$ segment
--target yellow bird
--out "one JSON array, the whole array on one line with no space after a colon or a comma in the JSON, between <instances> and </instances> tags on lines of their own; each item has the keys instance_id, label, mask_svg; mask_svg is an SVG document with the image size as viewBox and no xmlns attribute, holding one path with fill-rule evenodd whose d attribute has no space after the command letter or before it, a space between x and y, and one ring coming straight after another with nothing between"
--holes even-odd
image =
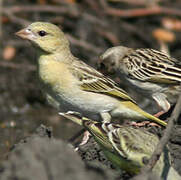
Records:
<instances>
[{"instance_id":1,"label":"yellow bird","mask_svg":"<svg viewBox=\"0 0 181 180\"><path fill-rule=\"evenodd\" d=\"M49 102L59 110L66 112L67 111L73 111L80 112L84 116L96 118L97 120L101 119L106 122L108 122L115 117L120 117L120 119L151 120L166 127L167 123L147 113L138 107L134 100L123 90L116 85L116 83L80 60L72 55L69 45L69 42L62 31L57 26L50 23L42 22L35 22L15 34L20 37L31 41L35 45L38 52L38 72L40 81L42 85L42 90L44 91Z\"/></svg>"},{"instance_id":2,"label":"yellow bird","mask_svg":"<svg viewBox=\"0 0 181 180\"><path fill-rule=\"evenodd\" d=\"M68 112L59 114L76 123L85 127L92 135L97 143L99 144L105 155L112 163L116 168L125 170L128 173L134 175L139 173L141 168L147 164L153 153L159 141L157 136L145 130L141 129L137 129L130 126L121 125L112 123L105 123L99 122L89 119L85 117L81 117L79 113L73 112ZM170 155L167 148L165 148L163 153L162 153L160 158L157 162L152 171L157 175L165 180L177 180L181 179L179 175L171 165L170 162Z\"/></svg>"}]
</instances>

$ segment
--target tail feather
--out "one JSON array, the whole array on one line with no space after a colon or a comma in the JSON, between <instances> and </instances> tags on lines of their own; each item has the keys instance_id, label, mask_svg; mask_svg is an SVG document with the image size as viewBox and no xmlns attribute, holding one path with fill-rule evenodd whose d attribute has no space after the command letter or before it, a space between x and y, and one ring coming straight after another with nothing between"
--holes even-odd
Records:
<instances>
[{"instance_id":1,"label":"tail feather","mask_svg":"<svg viewBox=\"0 0 181 180\"><path fill-rule=\"evenodd\" d=\"M144 112L145 116L146 117L150 120L151 120L157 123L158 124L159 124L165 127L167 126L167 123L162 120L161 120L158 118L148 113Z\"/></svg>"},{"instance_id":2,"label":"tail feather","mask_svg":"<svg viewBox=\"0 0 181 180\"><path fill-rule=\"evenodd\" d=\"M137 105L132 103L133 102L131 102L126 105L129 107L131 107L131 109L140 114L143 118L141 119L140 117L140 120L145 119L150 120L148 121L152 121L165 127L167 126L167 123L162 120L161 120L158 118L148 113L143 110L138 106ZM135 118L136 121L136 119L139 120L139 118Z\"/></svg>"}]
</instances>

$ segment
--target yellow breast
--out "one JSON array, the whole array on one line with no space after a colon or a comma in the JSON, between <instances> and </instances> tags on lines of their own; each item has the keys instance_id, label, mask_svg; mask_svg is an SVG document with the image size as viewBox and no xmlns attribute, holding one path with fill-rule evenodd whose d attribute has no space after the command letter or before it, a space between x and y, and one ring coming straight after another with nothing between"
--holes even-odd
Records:
<instances>
[{"instance_id":1,"label":"yellow breast","mask_svg":"<svg viewBox=\"0 0 181 180\"><path fill-rule=\"evenodd\" d=\"M68 67L68 64L63 63L63 62L51 59L49 59L43 58L45 59L40 59L39 64L39 76L42 83L50 88L54 91L66 91L70 89L73 85L76 80L72 75Z\"/></svg>"}]
</instances>

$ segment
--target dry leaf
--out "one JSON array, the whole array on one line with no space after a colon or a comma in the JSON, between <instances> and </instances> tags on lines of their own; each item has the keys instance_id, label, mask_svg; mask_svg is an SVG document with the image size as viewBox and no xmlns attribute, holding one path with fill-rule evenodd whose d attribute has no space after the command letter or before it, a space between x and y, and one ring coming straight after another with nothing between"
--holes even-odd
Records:
<instances>
[{"instance_id":1,"label":"dry leaf","mask_svg":"<svg viewBox=\"0 0 181 180\"><path fill-rule=\"evenodd\" d=\"M65 0L69 3L75 3L77 1L75 0Z\"/></svg>"},{"instance_id":2,"label":"dry leaf","mask_svg":"<svg viewBox=\"0 0 181 180\"><path fill-rule=\"evenodd\" d=\"M9 20L8 17L4 16L2 16L1 21L2 23L6 23L10 21Z\"/></svg>"},{"instance_id":3,"label":"dry leaf","mask_svg":"<svg viewBox=\"0 0 181 180\"><path fill-rule=\"evenodd\" d=\"M170 30L180 31L181 29L181 21L177 19L173 18L169 18L167 17L162 19L162 23L163 27L164 27Z\"/></svg>"},{"instance_id":4,"label":"dry leaf","mask_svg":"<svg viewBox=\"0 0 181 180\"><path fill-rule=\"evenodd\" d=\"M12 46L6 46L3 51L3 59L8 61L11 60L13 60L11 59L15 56L16 52L16 49Z\"/></svg>"},{"instance_id":5,"label":"dry leaf","mask_svg":"<svg viewBox=\"0 0 181 180\"><path fill-rule=\"evenodd\" d=\"M38 0L39 4L45 5L46 3L47 5L47 1L45 0Z\"/></svg>"},{"instance_id":6,"label":"dry leaf","mask_svg":"<svg viewBox=\"0 0 181 180\"><path fill-rule=\"evenodd\" d=\"M160 41L167 42L173 42L175 40L175 36L173 32L163 29L159 28L157 29L155 29L152 33L153 37Z\"/></svg>"}]
</instances>

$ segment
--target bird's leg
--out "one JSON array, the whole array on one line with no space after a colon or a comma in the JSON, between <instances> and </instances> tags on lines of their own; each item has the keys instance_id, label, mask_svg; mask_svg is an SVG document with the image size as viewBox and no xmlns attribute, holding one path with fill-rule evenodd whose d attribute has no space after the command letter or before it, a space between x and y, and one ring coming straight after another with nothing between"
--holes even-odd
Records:
<instances>
[{"instance_id":1,"label":"bird's leg","mask_svg":"<svg viewBox=\"0 0 181 180\"><path fill-rule=\"evenodd\" d=\"M107 112L104 112L100 113L102 119L104 123L110 123L111 121L111 115Z\"/></svg>"},{"instance_id":2,"label":"bird's leg","mask_svg":"<svg viewBox=\"0 0 181 180\"><path fill-rule=\"evenodd\" d=\"M159 118L162 114L166 113L166 112L162 110L153 115L156 117Z\"/></svg>"},{"instance_id":3,"label":"bird's leg","mask_svg":"<svg viewBox=\"0 0 181 180\"><path fill-rule=\"evenodd\" d=\"M162 110L155 114L153 115L156 117L158 117L167 112L170 108L170 104L167 100L165 95L160 93L159 94L155 94L152 96L154 100L155 100L157 104Z\"/></svg>"},{"instance_id":4,"label":"bird's leg","mask_svg":"<svg viewBox=\"0 0 181 180\"><path fill-rule=\"evenodd\" d=\"M89 138L91 135L88 131L85 131L84 134L83 138L80 144L78 145L80 146L84 145L88 142Z\"/></svg>"},{"instance_id":5,"label":"bird's leg","mask_svg":"<svg viewBox=\"0 0 181 180\"><path fill-rule=\"evenodd\" d=\"M80 146L86 144L88 142L90 134L87 130L83 129L80 131L75 135L69 139L70 144L71 143L77 139L81 134L82 136L82 133L84 133L83 138L80 144L78 145ZM77 118L82 118L82 115L78 112L73 111L69 111L65 114L69 114L74 115L79 117ZM79 149L77 148L74 150L76 151ZM61 114L60 112L59 114Z\"/></svg>"},{"instance_id":6,"label":"bird's leg","mask_svg":"<svg viewBox=\"0 0 181 180\"><path fill-rule=\"evenodd\" d=\"M68 140L68 142L72 143L71 144L79 137L83 134L84 134L82 140L78 146L81 146L87 143L91 134L87 131L87 130L83 129L81 130ZM75 150L76 151L80 148L78 147L76 147Z\"/></svg>"},{"instance_id":7,"label":"bird's leg","mask_svg":"<svg viewBox=\"0 0 181 180\"><path fill-rule=\"evenodd\" d=\"M100 114L103 121L104 122L105 122L109 123L111 121L111 117L109 113L105 112ZM84 135L82 140L80 144L78 145L83 145L87 143L89 139L89 137L92 135L87 131L83 133L85 134Z\"/></svg>"},{"instance_id":8,"label":"bird's leg","mask_svg":"<svg viewBox=\"0 0 181 180\"><path fill-rule=\"evenodd\" d=\"M144 121L139 123L137 123L133 121L133 122L130 123L130 125L137 127L142 127L146 125L158 127L160 128L161 126L153 122L148 121Z\"/></svg>"},{"instance_id":9,"label":"bird's leg","mask_svg":"<svg viewBox=\"0 0 181 180\"><path fill-rule=\"evenodd\" d=\"M86 144L88 142L89 138L91 135L88 131L85 131L84 134L83 138L80 144L78 145L80 146ZM103 121L104 122L110 122L111 121L111 117L109 113L105 112L106 113L102 113L100 114Z\"/></svg>"}]
</instances>

